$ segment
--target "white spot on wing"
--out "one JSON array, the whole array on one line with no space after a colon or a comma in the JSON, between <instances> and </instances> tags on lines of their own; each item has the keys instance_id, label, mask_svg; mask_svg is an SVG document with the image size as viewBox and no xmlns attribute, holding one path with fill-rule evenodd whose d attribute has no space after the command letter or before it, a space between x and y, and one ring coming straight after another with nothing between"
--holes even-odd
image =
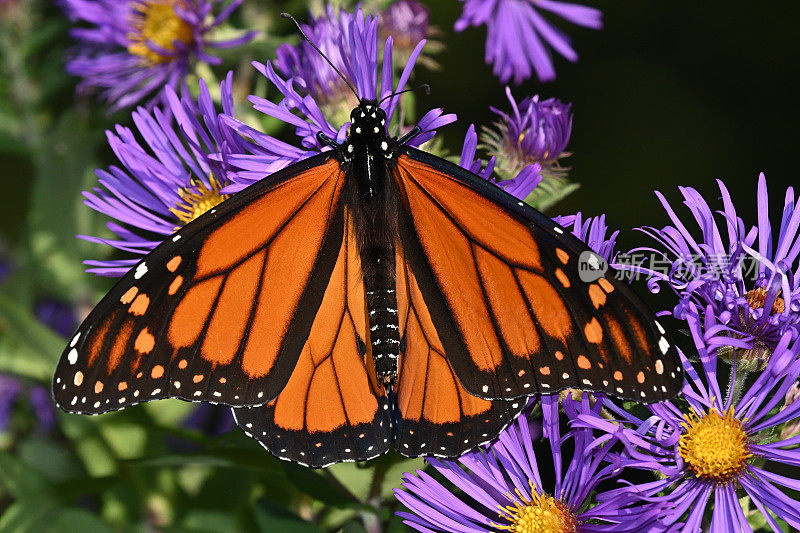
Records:
<instances>
[{"instance_id":1,"label":"white spot on wing","mask_svg":"<svg viewBox=\"0 0 800 533\"><path fill-rule=\"evenodd\" d=\"M74 349L71 349L68 355L68 359L69 363L74 365L77 362L78 354L77 350L73 348Z\"/></svg>"},{"instance_id":2,"label":"white spot on wing","mask_svg":"<svg viewBox=\"0 0 800 533\"><path fill-rule=\"evenodd\" d=\"M81 335L81 332L79 332L75 334L70 343L70 347L74 347Z\"/></svg>"},{"instance_id":3,"label":"white spot on wing","mask_svg":"<svg viewBox=\"0 0 800 533\"><path fill-rule=\"evenodd\" d=\"M134 276L135 279L139 279L146 274L148 270L146 265L145 262L141 262L136 268Z\"/></svg>"},{"instance_id":4,"label":"white spot on wing","mask_svg":"<svg viewBox=\"0 0 800 533\"><path fill-rule=\"evenodd\" d=\"M665 337L661 337L659 341L659 347L664 355L665 354L666 354L670 346L669 342L667 341Z\"/></svg>"}]
</instances>

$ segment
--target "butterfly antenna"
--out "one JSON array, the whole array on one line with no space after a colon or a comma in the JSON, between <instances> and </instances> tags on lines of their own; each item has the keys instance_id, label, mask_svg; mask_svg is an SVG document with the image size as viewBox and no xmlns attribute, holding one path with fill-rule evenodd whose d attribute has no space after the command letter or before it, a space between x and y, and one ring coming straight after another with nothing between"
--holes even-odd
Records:
<instances>
[{"instance_id":1,"label":"butterfly antenna","mask_svg":"<svg viewBox=\"0 0 800 533\"><path fill-rule=\"evenodd\" d=\"M389 98L403 94L407 92L415 91L421 89L425 91L426 95L430 95L430 86L427 84L422 84L416 87L409 88L390 94L382 98L378 103L379 104L385 100Z\"/></svg>"},{"instance_id":2,"label":"butterfly antenna","mask_svg":"<svg viewBox=\"0 0 800 533\"><path fill-rule=\"evenodd\" d=\"M342 73L306 34L296 19L291 15L285 12L280 14L281 16L290 20L294 23L302 37L309 43L344 81L354 94L360 101L360 97L354 87Z\"/></svg>"}]
</instances>

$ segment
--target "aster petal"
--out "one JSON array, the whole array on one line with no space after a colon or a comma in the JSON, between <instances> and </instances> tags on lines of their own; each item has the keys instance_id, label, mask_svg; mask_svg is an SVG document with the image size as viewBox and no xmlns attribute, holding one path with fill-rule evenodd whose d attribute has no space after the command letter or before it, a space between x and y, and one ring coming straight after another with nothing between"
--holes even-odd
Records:
<instances>
[{"instance_id":1,"label":"aster petal","mask_svg":"<svg viewBox=\"0 0 800 533\"><path fill-rule=\"evenodd\" d=\"M767 509L775 513L778 517L786 522L793 527L800 528L800 511L798 511L797 503L782 492L776 489L769 481L764 478L752 478L748 476L742 476L739 481L746 492L750 495L753 502L758 506L765 518L769 516ZM781 531L780 527L775 527L775 531Z\"/></svg>"}]
</instances>

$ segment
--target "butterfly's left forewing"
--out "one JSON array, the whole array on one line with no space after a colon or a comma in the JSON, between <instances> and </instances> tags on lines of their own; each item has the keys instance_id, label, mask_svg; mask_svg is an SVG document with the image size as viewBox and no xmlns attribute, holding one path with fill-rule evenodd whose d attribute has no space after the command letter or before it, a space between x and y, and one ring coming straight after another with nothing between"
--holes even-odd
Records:
<instances>
[{"instance_id":1,"label":"butterfly's left forewing","mask_svg":"<svg viewBox=\"0 0 800 533\"><path fill-rule=\"evenodd\" d=\"M429 310L447 360L466 391L485 399L506 399L576 387L648 402L673 397L683 384L676 348L665 338L663 328L637 296L610 272L589 283L580 280L578 258L588 247L541 214L486 181L440 158L406 147L392 170L400 199L399 232L409 267L419 282L420 296Z\"/></svg>"},{"instance_id":2,"label":"butterfly's left forewing","mask_svg":"<svg viewBox=\"0 0 800 533\"><path fill-rule=\"evenodd\" d=\"M223 203L175 233L126 274L92 312L71 339L56 369L53 387L55 401L67 411L93 414L119 409L139 402L168 397L242 405L258 405L272 400L289 380L322 295L312 288L327 285L342 238L342 174L337 161L324 154L292 166Z\"/></svg>"}]
</instances>

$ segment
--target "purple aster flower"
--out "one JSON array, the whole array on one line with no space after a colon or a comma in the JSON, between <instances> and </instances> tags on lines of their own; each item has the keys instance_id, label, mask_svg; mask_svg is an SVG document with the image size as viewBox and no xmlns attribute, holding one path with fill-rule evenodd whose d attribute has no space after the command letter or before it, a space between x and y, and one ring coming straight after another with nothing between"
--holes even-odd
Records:
<instances>
[{"instance_id":1,"label":"purple aster flower","mask_svg":"<svg viewBox=\"0 0 800 533\"><path fill-rule=\"evenodd\" d=\"M769 213L766 180L761 173L757 189L757 224L749 227L738 217L732 200L724 184L718 181L723 203L717 219L705 199L693 188L680 188L684 201L699 229L694 231L684 223L663 195L656 193L672 223L660 229L649 227L641 229L659 243L656 247L631 250L632 257L641 252L657 254L654 260L663 263L645 265L642 271L651 276L650 289L657 293L659 282L665 282L677 293L679 300L673 311L676 318L684 318L691 308L711 314L708 343L726 358L736 356L741 367L759 368L787 331L797 331L800 324L800 271L796 261L800 250L800 208L796 205L792 187L786 191L777 231L773 233Z\"/></svg>"},{"instance_id":2,"label":"purple aster flower","mask_svg":"<svg viewBox=\"0 0 800 533\"><path fill-rule=\"evenodd\" d=\"M0 238L0 283L4 282L13 272L13 266L9 256L8 248L4 241Z\"/></svg>"},{"instance_id":3,"label":"purple aster flower","mask_svg":"<svg viewBox=\"0 0 800 533\"><path fill-rule=\"evenodd\" d=\"M490 128L484 128L481 135L482 145L492 156L496 157L496 172L503 179L515 177L525 168L534 163L541 165L543 180L528 202L541 210L546 209L576 189L578 185L569 183L566 178L569 168L561 166L561 160L569 155L565 150L570 138L572 127L571 104L565 104L554 98L540 100L538 96L527 97L518 104L513 97L509 88L505 90L511 106L511 113L506 113L494 107L490 108L501 118Z\"/></svg>"},{"instance_id":4,"label":"purple aster flower","mask_svg":"<svg viewBox=\"0 0 800 533\"><path fill-rule=\"evenodd\" d=\"M230 73L221 85L222 113L217 112L205 83L201 80L198 101L186 96L179 98L169 86L165 92L166 108L155 107L152 112L140 108L133 113L133 121L140 136L141 142L130 128L118 125L113 132L107 132L109 143L122 166L112 166L105 170L97 170L100 186L84 194L86 205L114 219L106 225L118 238L112 239L90 236L80 236L92 242L107 244L135 256L131 258L84 262L92 267L88 270L101 275L120 276L177 229L223 201L227 196L219 191L227 184L228 160L231 154L244 152L244 140L235 133L221 124L220 117L233 115L232 78ZM216 159L211 159L208 154L215 154Z\"/></svg>"},{"instance_id":5,"label":"purple aster flower","mask_svg":"<svg viewBox=\"0 0 800 533\"><path fill-rule=\"evenodd\" d=\"M290 78L290 83L294 78L305 94L313 97L325 116L338 123L346 122L349 118L350 110L357 105L357 100L345 81L334 71L314 47L302 39L299 45L282 44L276 51L277 58L273 63L282 74ZM301 24L302 30L319 48L340 71L344 70L345 62L343 54L349 54L349 49L339 45L342 39L346 39L352 18L346 11L338 11L329 4L325 13L319 17L311 17L310 24ZM263 67L257 65L260 71L264 73Z\"/></svg>"},{"instance_id":6,"label":"purple aster flower","mask_svg":"<svg viewBox=\"0 0 800 533\"><path fill-rule=\"evenodd\" d=\"M594 8L555 0L461 0L465 3L463 13L455 24L455 30L460 32L469 26L487 25L487 33L485 61L493 65L493 72L504 84L511 79L517 84L530 77L533 70L541 81L548 81L556 78L549 47L573 63L577 60L577 54L570 45L569 38L542 16L543 10L577 25L595 29L602 28L602 13Z\"/></svg>"},{"instance_id":7,"label":"purple aster flower","mask_svg":"<svg viewBox=\"0 0 800 533\"><path fill-rule=\"evenodd\" d=\"M418 58L419 63L429 68L435 68L439 65L427 55L440 51L443 47L442 43L429 39L439 36L440 32L438 28L430 24L430 13L424 5L414 0L400 0L390 4L386 9L379 13L379 24L378 28L379 40L384 41L391 36L394 40L394 51L398 59L402 62L406 62L416 46L422 39L427 39L425 54L421 54Z\"/></svg>"},{"instance_id":8,"label":"purple aster flower","mask_svg":"<svg viewBox=\"0 0 800 533\"><path fill-rule=\"evenodd\" d=\"M14 407L24 400L28 401L37 422L37 429L41 432L47 433L52 429L55 423L55 410L49 393L46 388L40 385L26 385L22 380L6 374L0 374L0 432L10 429Z\"/></svg>"},{"instance_id":9,"label":"purple aster flower","mask_svg":"<svg viewBox=\"0 0 800 533\"><path fill-rule=\"evenodd\" d=\"M18 379L4 374L0 374L0 431L6 430L9 426L13 408L17 401L22 391L22 386Z\"/></svg>"},{"instance_id":10,"label":"purple aster flower","mask_svg":"<svg viewBox=\"0 0 800 533\"><path fill-rule=\"evenodd\" d=\"M272 62L253 64L284 96L278 104L252 95L250 100L256 110L293 126L300 139L299 147L264 134L242 123L229 118L222 119L242 135L253 140L258 146L249 147L251 154L232 156L231 161L242 169L232 178L236 183L225 190L234 192L294 162L330 148L320 144L316 134L322 133L338 142L344 142L349 126L349 113L354 106L347 96L339 106L347 111L346 118L331 118L335 113L325 111L334 87L334 77L338 77L311 46L286 50L277 62L280 70L294 73L286 81L275 72ZM314 22L306 30L312 39L323 39L316 43L353 85L360 99L379 99L381 108L386 112L388 129L393 136L402 133L404 126L397 117L400 97L391 95L405 88L417 59L426 41L420 41L415 47L396 84L393 83L394 66L392 61L393 39L388 37L384 42L382 65L379 61L378 46L378 20L358 10L355 14L342 12L335 16L330 11L326 19ZM428 111L417 123L423 132L408 143L416 147L431 139L438 128L455 121L455 114L443 115L441 108ZM340 83L347 87L339 77L335 87Z\"/></svg>"},{"instance_id":11,"label":"purple aster flower","mask_svg":"<svg viewBox=\"0 0 800 533\"><path fill-rule=\"evenodd\" d=\"M183 423L185 427L201 431L206 434L213 437L219 436L229 432L236 426L232 411L229 407L202 403L193 410Z\"/></svg>"},{"instance_id":12,"label":"purple aster flower","mask_svg":"<svg viewBox=\"0 0 800 533\"><path fill-rule=\"evenodd\" d=\"M222 60L207 53L207 49L232 47L245 43L255 36L254 32L247 33L238 38L224 41L208 41L209 32L226 20L243 0L224 2L220 0L61 0L67 15L72 21L85 23L89 26L73 28L71 35L79 42L65 68L69 73L82 78L77 89L82 92L99 91L102 99L108 102L113 110L131 106L149 99L151 104L157 101L164 102L162 88L166 86L181 90L190 67L195 60L215 65Z\"/></svg>"},{"instance_id":13,"label":"purple aster flower","mask_svg":"<svg viewBox=\"0 0 800 533\"><path fill-rule=\"evenodd\" d=\"M52 298L41 298L34 304L34 314L36 318L59 334L65 337L73 333L79 324L78 316L74 308L68 304L60 300Z\"/></svg>"},{"instance_id":14,"label":"purple aster flower","mask_svg":"<svg viewBox=\"0 0 800 533\"><path fill-rule=\"evenodd\" d=\"M645 503L669 505L671 509L662 519L664 528L680 526L682 531L705 531L725 533L732 531L751 531L739 499L747 495L773 531L782 531L770 512L794 528L800 528L800 506L795 498L798 480L776 473L786 468L800 465L799 437L782 438L775 429L800 415L800 402L793 402L779 411L780 404L800 375L800 342L787 333L781 336L765 369L745 387L744 374L738 374L726 394L722 394L714 347L708 345L708 330L714 324L709 312L704 325L692 314L687 314L686 319L700 357L699 371L681 353L687 377L683 392L684 402L665 402L646 406L645 416L636 416L606 401L603 406L613 413L617 420L610 420L592 413L579 413L573 420L575 426L605 431L625 445L624 467L659 473L653 481L636 483L620 490Z\"/></svg>"},{"instance_id":15,"label":"purple aster flower","mask_svg":"<svg viewBox=\"0 0 800 533\"><path fill-rule=\"evenodd\" d=\"M560 216L553 217L554 221L564 227L571 230L572 234L585 243L594 251L613 266L617 266L614 262L616 255L615 247L617 238L619 234L619 230L614 231L609 235L608 233L609 229L605 221L605 215L584 218L580 211L574 215Z\"/></svg>"},{"instance_id":16,"label":"purple aster flower","mask_svg":"<svg viewBox=\"0 0 800 533\"><path fill-rule=\"evenodd\" d=\"M484 533L501 530L516 532L535 531L556 531L565 533L605 531L649 531L664 511L660 505L631 505L633 500L628 493L616 492L612 499L605 493L594 494L601 482L615 478L619 471L619 456L611 453L614 437L606 434L597 439L591 429L577 428L562 432L559 421L559 396L549 395L540 399L543 423L541 433L524 414L502 432L496 442L485 449L467 453L456 460L427 459L446 483L421 470L405 475L402 488L395 491L396 498L412 512L398 512L407 525L421 532L449 531ZM563 407L569 417L588 414L599 417L603 406L602 400L591 401L587 393L578 401L564 394ZM536 454L535 445L542 435L549 441L549 454ZM554 470L555 480L552 485L543 482Z\"/></svg>"},{"instance_id":17,"label":"purple aster flower","mask_svg":"<svg viewBox=\"0 0 800 533\"><path fill-rule=\"evenodd\" d=\"M484 167L480 159L476 159L477 144L478 140L474 125L470 125L464 141L459 164L464 168L494 183L520 200L524 200L542 181L541 166L537 163L532 163L526 166L514 177L509 179L499 180L492 176L496 159L493 155Z\"/></svg>"}]
</instances>

